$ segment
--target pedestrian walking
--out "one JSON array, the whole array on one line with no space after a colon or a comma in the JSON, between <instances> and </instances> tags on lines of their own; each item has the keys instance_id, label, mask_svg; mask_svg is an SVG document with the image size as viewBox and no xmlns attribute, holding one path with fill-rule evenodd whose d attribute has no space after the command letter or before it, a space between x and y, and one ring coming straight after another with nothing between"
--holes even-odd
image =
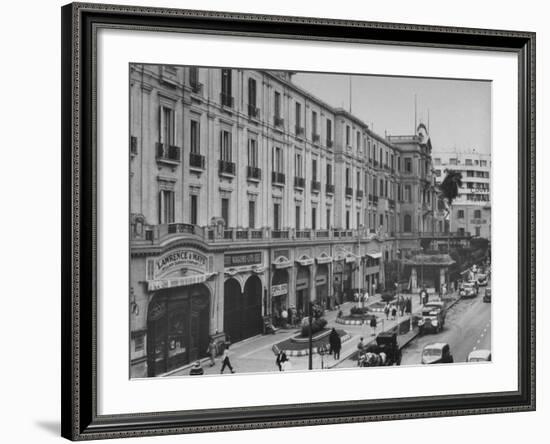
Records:
<instances>
[{"instance_id":1,"label":"pedestrian walking","mask_svg":"<svg viewBox=\"0 0 550 444\"><path fill-rule=\"evenodd\" d=\"M291 370L292 366L292 365L289 359L287 357L284 362L281 363L281 371L287 371Z\"/></svg>"},{"instance_id":2,"label":"pedestrian walking","mask_svg":"<svg viewBox=\"0 0 550 444\"><path fill-rule=\"evenodd\" d=\"M331 354L332 355L335 351L336 346L337 348L337 341L339 338L339 336L334 327L333 327L330 333L329 338L329 354Z\"/></svg>"},{"instance_id":3,"label":"pedestrian walking","mask_svg":"<svg viewBox=\"0 0 550 444\"><path fill-rule=\"evenodd\" d=\"M334 355L334 359L336 360L340 359L340 353L342 345L341 344L341 339L340 337L334 328L333 327L334 334L335 332L333 349Z\"/></svg>"},{"instance_id":4,"label":"pedestrian walking","mask_svg":"<svg viewBox=\"0 0 550 444\"><path fill-rule=\"evenodd\" d=\"M282 350L280 350L278 354L276 359L276 363L278 367L279 371L283 371L283 367L284 363L288 360L286 353Z\"/></svg>"},{"instance_id":5,"label":"pedestrian walking","mask_svg":"<svg viewBox=\"0 0 550 444\"><path fill-rule=\"evenodd\" d=\"M376 316L372 316L370 322L370 326L372 330L372 334L370 335L375 336L376 334L377 319Z\"/></svg>"},{"instance_id":6,"label":"pedestrian walking","mask_svg":"<svg viewBox=\"0 0 550 444\"><path fill-rule=\"evenodd\" d=\"M364 338L362 337L360 337L360 341L358 342L357 347L359 354L360 355L364 353L365 347Z\"/></svg>"},{"instance_id":7,"label":"pedestrian walking","mask_svg":"<svg viewBox=\"0 0 550 444\"><path fill-rule=\"evenodd\" d=\"M386 302L386 304L384 308L384 312L386 316L386 320L388 320L389 315L390 311L390 306L389 302Z\"/></svg>"},{"instance_id":8,"label":"pedestrian walking","mask_svg":"<svg viewBox=\"0 0 550 444\"><path fill-rule=\"evenodd\" d=\"M226 367L230 368L231 373L235 373L235 372L230 362L229 355L229 347L225 347L222 357L222 363L221 372L219 373L223 374Z\"/></svg>"},{"instance_id":9,"label":"pedestrian walking","mask_svg":"<svg viewBox=\"0 0 550 444\"><path fill-rule=\"evenodd\" d=\"M194 375L202 375L204 374L204 370L201 366L201 365L200 361L197 360L193 365L190 370L190 371L189 375L193 376Z\"/></svg>"},{"instance_id":10,"label":"pedestrian walking","mask_svg":"<svg viewBox=\"0 0 550 444\"><path fill-rule=\"evenodd\" d=\"M214 340L211 336L210 339L207 349L207 353L210 359L210 367L213 367L215 364L215 358L217 350L217 348Z\"/></svg>"},{"instance_id":11,"label":"pedestrian walking","mask_svg":"<svg viewBox=\"0 0 550 444\"><path fill-rule=\"evenodd\" d=\"M397 319L396 318L397 313L397 309L395 305L392 305L391 314L392 321L393 320Z\"/></svg>"}]
</instances>

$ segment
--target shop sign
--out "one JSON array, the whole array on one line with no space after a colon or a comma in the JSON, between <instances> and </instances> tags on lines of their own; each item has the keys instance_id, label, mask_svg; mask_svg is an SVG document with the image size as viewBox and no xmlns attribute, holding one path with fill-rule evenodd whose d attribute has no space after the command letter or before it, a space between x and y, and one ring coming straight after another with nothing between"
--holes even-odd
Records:
<instances>
[{"instance_id":1,"label":"shop sign","mask_svg":"<svg viewBox=\"0 0 550 444\"><path fill-rule=\"evenodd\" d=\"M189 267L206 271L207 265L207 257L204 255L193 250L181 249L172 251L163 255L158 258L154 259L153 274L155 278L179 268ZM153 277L149 276L149 280Z\"/></svg>"},{"instance_id":2,"label":"shop sign","mask_svg":"<svg viewBox=\"0 0 550 444\"><path fill-rule=\"evenodd\" d=\"M288 285L289 284L285 283L284 284L272 285L271 290L272 296L277 296L286 295L288 292Z\"/></svg>"},{"instance_id":3,"label":"shop sign","mask_svg":"<svg viewBox=\"0 0 550 444\"><path fill-rule=\"evenodd\" d=\"M224 267L233 267L254 265L262 263L262 256L261 252L253 252L249 253L229 254L224 255Z\"/></svg>"},{"instance_id":4,"label":"shop sign","mask_svg":"<svg viewBox=\"0 0 550 444\"><path fill-rule=\"evenodd\" d=\"M319 276L321 277L316 277L315 281L315 285L318 286L325 285L327 282L327 277L325 276Z\"/></svg>"},{"instance_id":5,"label":"shop sign","mask_svg":"<svg viewBox=\"0 0 550 444\"><path fill-rule=\"evenodd\" d=\"M301 279L297 279L296 286L296 290L301 290L305 289L309 287L309 279L307 278L303 278Z\"/></svg>"}]
</instances>

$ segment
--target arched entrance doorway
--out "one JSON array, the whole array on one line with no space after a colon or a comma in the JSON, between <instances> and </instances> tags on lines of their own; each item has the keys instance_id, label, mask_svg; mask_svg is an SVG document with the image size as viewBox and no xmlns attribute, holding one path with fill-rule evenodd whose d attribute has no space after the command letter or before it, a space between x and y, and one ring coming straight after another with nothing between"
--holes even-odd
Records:
<instances>
[{"instance_id":1,"label":"arched entrance doorway","mask_svg":"<svg viewBox=\"0 0 550 444\"><path fill-rule=\"evenodd\" d=\"M205 355L209 340L209 323L210 293L206 286L199 284L197 285L161 290L155 294L148 307L147 336L148 376L156 376L189 363Z\"/></svg>"},{"instance_id":2,"label":"arched entrance doorway","mask_svg":"<svg viewBox=\"0 0 550 444\"><path fill-rule=\"evenodd\" d=\"M310 290L310 272L309 267L299 266L296 279L296 308L304 313L309 313L309 308L310 296L309 298Z\"/></svg>"},{"instance_id":3,"label":"arched entrance doorway","mask_svg":"<svg viewBox=\"0 0 550 444\"><path fill-rule=\"evenodd\" d=\"M244 293L241 293L241 288L236 279L231 278L224 282L224 331L232 342L237 342L250 337L261 333L262 329L262 318L261 314L262 302L262 287L261 280L256 276L251 276L245 284Z\"/></svg>"},{"instance_id":4,"label":"arched entrance doorway","mask_svg":"<svg viewBox=\"0 0 550 444\"><path fill-rule=\"evenodd\" d=\"M353 263L344 263L343 274L343 285L344 301L354 301L353 292L353 285L352 281L353 269Z\"/></svg>"},{"instance_id":5,"label":"arched entrance doorway","mask_svg":"<svg viewBox=\"0 0 550 444\"><path fill-rule=\"evenodd\" d=\"M324 308L329 308L330 302L328 299L328 265L318 265L315 278L316 302L319 305Z\"/></svg>"},{"instance_id":6,"label":"arched entrance doorway","mask_svg":"<svg viewBox=\"0 0 550 444\"><path fill-rule=\"evenodd\" d=\"M280 326L282 321L281 318L281 313L284 308L288 308L288 287L289 277L287 269L277 269L274 273L272 278L271 299L273 322L276 326Z\"/></svg>"}]
</instances>

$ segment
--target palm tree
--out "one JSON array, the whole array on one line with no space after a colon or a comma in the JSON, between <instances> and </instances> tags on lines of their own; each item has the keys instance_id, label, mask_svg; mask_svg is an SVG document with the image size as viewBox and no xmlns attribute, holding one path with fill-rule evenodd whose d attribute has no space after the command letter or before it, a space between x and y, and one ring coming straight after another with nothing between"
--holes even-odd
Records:
<instances>
[{"instance_id":1,"label":"palm tree","mask_svg":"<svg viewBox=\"0 0 550 444\"><path fill-rule=\"evenodd\" d=\"M446 174L445 178L438 187L439 198L444 204L446 213L444 218L449 220L448 254L450 254L450 233L452 232L451 227L451 210L453 201L458 197L459 190L462 186L462 174L460 171L452 170L445 170Z\"/></svg>"}]
</instances>

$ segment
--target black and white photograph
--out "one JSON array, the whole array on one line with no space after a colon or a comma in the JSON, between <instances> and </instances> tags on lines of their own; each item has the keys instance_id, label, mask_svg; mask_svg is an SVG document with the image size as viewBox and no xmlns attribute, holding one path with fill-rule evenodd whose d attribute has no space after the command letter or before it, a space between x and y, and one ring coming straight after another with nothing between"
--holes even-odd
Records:
<instances>
[{"instance_id":1,"label":"black and white photograph","mask_svg":"<svg viewBox=\"0 0 550 444\"><path fill-rule=\"evenodd\" d=\"M131 63L129 67L129 249L130 378L171 377L342 370L367 371L370 366L491 365L491 150L491 80L410 77Z\"/></svg>"}]
</instances>

